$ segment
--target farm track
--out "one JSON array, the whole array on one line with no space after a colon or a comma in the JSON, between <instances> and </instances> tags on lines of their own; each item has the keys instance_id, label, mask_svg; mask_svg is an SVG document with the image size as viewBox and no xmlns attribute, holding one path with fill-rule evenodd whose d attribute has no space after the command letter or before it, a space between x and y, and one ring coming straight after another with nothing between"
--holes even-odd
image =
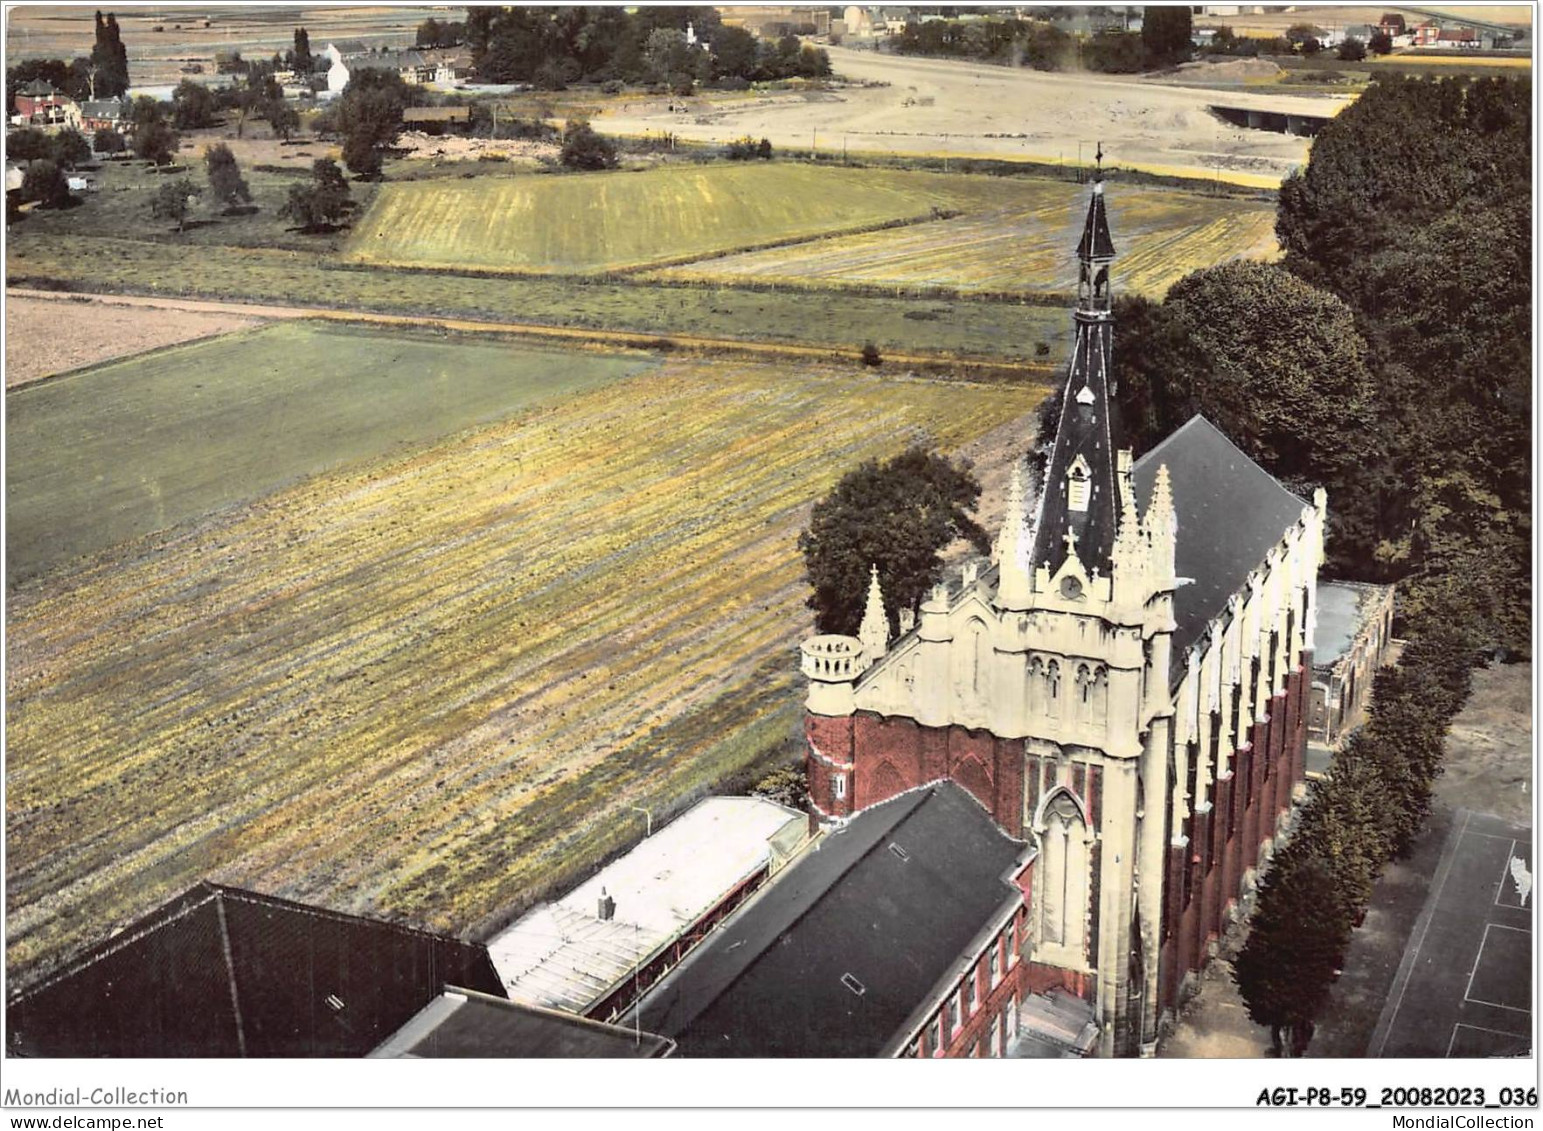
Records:
<instances>
[{"instance_id":1,"label":"farm track","mask_svg":"<svg viewBox=\"0 0 1543 1131\"><path fill-rule=\"evenodd\" d=\"M393 326L580 343L597 348L632 347L655 350L664 344L673 349L710 354L739 354L761 359L787 359L834 363L853 362L855 351L849 348L755 341L684 334L599 330L531 323L488 321L413 315L397 315L360 311L102 293L58 292L26 288L9 288L6 294L24 298L96 303L154 309L239 315L255 319L312 319L371 326ZM897 352L886 350L883 358L888 364L931 370L941 368L982 375L998 373L1050 378L1058 367L1053 363L1000 359L960 358L947 353Z\"/></svg>"},{"instance_id":2,"label":"farm track","mask_svg":"<svg viewBox=\"0 0 1543 1131\"><path fill-rule=\"evenodd\" d=\"M676 360L414 454L329 473L240 509L125 544L21 587L10 597L8 651L8 969L28 977L203 877L461 933L483 932L560 878L599 859L630 835L627 804L663 807L746 765L793 724L793 644L806 620L795 541L809 502L856 461L891 451L922 427L950 450L1030 411L1045 392L1040 386L981 387L784 366Z\"/></svg>"}]
</instances>

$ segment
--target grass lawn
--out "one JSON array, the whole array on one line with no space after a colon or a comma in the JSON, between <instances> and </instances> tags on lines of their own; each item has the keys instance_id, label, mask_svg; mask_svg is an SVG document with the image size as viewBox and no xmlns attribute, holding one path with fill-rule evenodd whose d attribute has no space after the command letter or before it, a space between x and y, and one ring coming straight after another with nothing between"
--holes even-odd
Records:
<instances>
[{"instance_id":1,"label":"grass lawn","mask_svg":"<svg viewBox=\"0 0 1543 1131\"><path fill-rule=\"evenodd\" d=\"M1048 344L1047 365L1064 357L1072 323L1067 307L991 302L920 301L913 297L744 290L711 287L667 288L638 283L584 283L568 280L480 278L421 272L332 268L318 256L271 249L186 247L130 240L67 236L51 239L19 231L9 241L7 265L12 285L42 285L58 289L198 297L396 313L826 345L857 351L866 340L895 351L932 351L987 358L1036 360L1038 341Z\"/></svg>"},{"instance_id":2,"label":"grass lawn","mask_svg":"<svg viewBox=\"0 0 1543 1131\"><path fill-rule=\"evenodd\" d=\"M930 216L933 209L992 210L1030 193L1070 199L1076 191L1065 183L1024 181L883 169L826 168L800 163L747 162L668 166L640 172L385 184L349 241L344 256L360 263L561 273L595 273L668 262Z\"/></svg>"},{"instance_id":3,"label":"grass lawn","mask_svg":"<svg viewBox=\"0 0 1543 1131\"><path fill-rule=\"evenodd\" d=\"M144 538L23 585L7 599L7 967L32 973L202 878L481 937L562 878L575 879L641 827L629 804L660 812L783 746L797 721L796 642L810 623L796 539L811 502L859 461L892 453L923 430L949 451L1011 420L1027 431L1044 389L906 379L832 368L672 359L433 446L339 468L182 529L176 539Z\"/></svg>"},{"instance_id":4,"label":"grass lawn","mask_svg":"<svg viewBox=\"0 0 1543 1131\"><path fill-rule=\"evenodd\" d=\"M649 363L640 356L558 353L479 341L465 342L339 327L286 323L148 354L13 390L6 395L7 567L11 586L61 562L268 492L306 475L426 442L628 374Z\"/></svg>"},{"instance_id":5,"label":"grass lawn","mask_svg":"<svg viewBox=\"0 0 1543 1131\"><path fill-rule=\"evenodd\" d=\"M341 246L342 236L320 238L290 230L295 222L278 216L292 185L308 183L310 161L301 159L292 173L257 171L244 162L240 167L254 200L231 215L211 201L201 152L212 139L201 139L195 147L186 147L177 155L184 171L173 174L159 173L140 162L110 161L85 174L97 182L98 192L77 194L78 205L62 211L34 210L12 231L50 237L70 235L114 237L163 242L175 246L275 247L317 253ZM186 230L179 234L173 222L151 218L151 202L162 184L185 174L204 194L189 213ZM361 211L368 207L378 185L351 181L350 190ZM324 155L327 147L295 147L295 151Z\"/></svg>"}]
</instances>

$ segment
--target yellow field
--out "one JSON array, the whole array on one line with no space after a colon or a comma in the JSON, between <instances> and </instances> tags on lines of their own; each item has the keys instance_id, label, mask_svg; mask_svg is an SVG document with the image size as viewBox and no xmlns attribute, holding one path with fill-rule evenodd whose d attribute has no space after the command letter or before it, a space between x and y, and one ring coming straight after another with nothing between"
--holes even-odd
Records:
<instances>
[{"instance_id":1,"label":"yellow field","mask_svg":"<svg viewBox=\"0 0 1543 1131\"><path fill-rule=\"evenodd\" d=\"M1031 411L1042 388L936 383L806 367L674 361L417 453L334 471L240 509L114 549L13 592L8 609L8 968L33 973L203 877L451 931L481 933L542 887L588 866L637 832L633 803L659 811L749 761L792 730L794 642L809 623L795 542L809 502L858 461L893 451L920 428L948 449Z\"/></svg>"},{"instance_id":2,"label":"yellow field","mask_svg":"<svg viewBox=\"0 0 1543 1131\"><path fill-rule=\"evenodd\" d=\"M1088 189L1068 181L772 163L720 164L568 177L534 176L385 184L344 252L354 262L561 274L583 274L657 266L659 278L808 280L939 285L978 290L1065 290ZM1117 244L1140 256L1147 240L1171 258L1173 271L1151 273L1141 286L1158 294L1185 272L1238 256L1273 254L1273 204L1166 189L1122 186L1109 197ZM962 214L949 221L932 220L934 208ZM879 225L909 220L924 221L874 232Z\"/></svg>"},{"instance_id":3,"label":"yellow field","mask_svg":"<svg viewBox=\"0 0 1543 1131\"><path fill-rule=\"evenodd\" d=\"M1384 56L1368 56L1367 62L1387 65L1450 66L1477 68L1531 69L1532 63L1530 58L1523 56L1484 56L1434 55L1416 51L1403 54L1392 54Z\"/></svg>"},{"instance_id":4,"label":"yellow field","mask_svg":"<svg viewBox=\"0 0 1543 1131\"><path fill-rule=\"evenodd\" d=\"M1015 202L1010 208L963 215L955 219L696 262L643 275L647 278L796 283L807 281L952 288L968 291L1063 292L1075 289L1075 247L1085 215L1086 189L1057 182L1011 181L1001 184L1000 195ZM1175 281L1192 271L1238 257L1275 258L1274 209L1268 202L1244 201L1157 189L1122 186L1109 194L1110 223L1119 257L1115 267L1116 287L1160 298Z\"/></svg>"}]
</instances>

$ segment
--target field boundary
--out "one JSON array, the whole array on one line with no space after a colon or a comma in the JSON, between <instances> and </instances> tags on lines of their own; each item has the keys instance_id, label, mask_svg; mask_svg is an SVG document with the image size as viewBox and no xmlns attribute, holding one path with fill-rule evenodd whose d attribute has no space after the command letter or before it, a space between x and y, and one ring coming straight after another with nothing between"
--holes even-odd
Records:
<instances>
[{"instance_id":1,"label":"field boundary","mask_svg":"<svg viewBox=\"0 0 1543 1131\"><path fill-rule=\"evenodd\" d=\"M737 354L862 365L856 351L850 346L787 344L618 330L597 330L541 324L378 313L303 306L280 306L197 299L177 299L128 294L90 293L84 296L91 302L162 309L214 311L270 319L313 319L358 325L434 329L449 332L577 343L596 348L626 348L654 352L679 352L705 356ZM887 353L883 356L886 365L914 368L931 377L947 377L963 371L984 384L1029 377L1048 385L1059 369L1054 363L966 358L937 353ZM79 301L83 292L64 292L8 287L9 295L59 301Z\"/></svg>"}]
</instances>

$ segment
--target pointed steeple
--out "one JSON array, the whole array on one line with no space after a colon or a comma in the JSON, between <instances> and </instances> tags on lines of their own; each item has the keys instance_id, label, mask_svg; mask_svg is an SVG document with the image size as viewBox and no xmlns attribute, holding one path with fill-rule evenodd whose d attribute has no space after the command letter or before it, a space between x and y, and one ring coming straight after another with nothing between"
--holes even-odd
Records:
<instances>
[{"instance_id":1,"label":"pointed steeple","mask_svg":"<svg viewBox=\"0 0 1543 1131\"><path fill-rule=\"evenodd\" d=\"M998 607L1011 610L1025 610L1031 605L1031 579L1027 540L1024 488L1021 461L1014 465L1010 482L1005 516L997 541L996 553L999 569L999 577L996 601Z\"/></svg>"},{"instance_id":2,"label":"pointed steeple","mask_svg":"<svg viewBox=\"0 0 1543 1131\"><path fill-rule=\"evenodd\" d=\"M1108 575L1121 500L1116 475L1116 449L1120 434L1114 419L1112 364L1113 325L1110 304L1109 268L1115 254L1108 230L1101 167L1093 185L1082 238L1077 249L1079 264L1079 300L1074 316L1076 336L1062 397L1061 414L1044 481L1030 562L1032 567L1046 566L1053 576L1068 557L1066 534L1076 535L1077 556L1086 569Z\"/></svg>"},{"instance_id":3,"label":"pointed steeple","mask_svg":"<svg viewBox=\"0 0 1543 1131\"><path fill-rule=\"evenodd\" d=\"M1151 497L1143 525L1151 541L1151 559L1154 581L1160 586L1171 582L1174 576L1176 537L1176 524L1170 475L1166 464L1160 464L1156 473Z\"/></svg>"},{"instance_id":4,"label":"pointed steeple","mask_svg":"<svg viewBox=\"0 0 1543 1131\"><path fill-rule=\"evenodd\" d=\"M876 566L872 565L866 608L859 630L859 635L866 663L871 666L886 654L889 637L889 628Z\"/></svg>"}]
</instances>

